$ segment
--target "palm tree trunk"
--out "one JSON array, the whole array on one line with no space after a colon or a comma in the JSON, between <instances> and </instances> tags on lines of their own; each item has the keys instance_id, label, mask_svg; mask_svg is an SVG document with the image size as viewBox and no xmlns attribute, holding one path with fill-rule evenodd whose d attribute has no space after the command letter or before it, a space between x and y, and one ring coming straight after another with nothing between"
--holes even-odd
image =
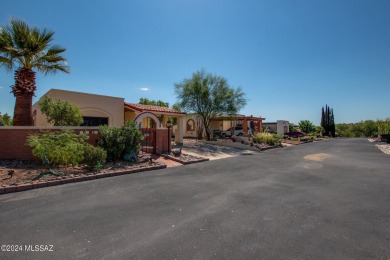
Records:
<instances>
[{"instance_id":1,"label":"palm tree trunk","mask_svg":"<svg viewBox=\"0 0 390 260\"><path fill-rule=\"evenodd\" d=\"M13 125L16 126L33 126L32 109L32 95L28 95L18 94L16 96L16 101L14 110L14 114Z\"/></svg>"},{"instance_id":2,"label":"palm tree trunk","mask_svg":"<svg viewBox=\"0 0 390 260\"><path fill-rule=\"evenodd\" d=\"M14 111L14 115L13 126L33 126L32 111L32 98L36 89L35 82L35 72L30 69L26 68L21 68L15 71L15 84L12 88L12 91L16 99Z\"/></svg>"}]
</instances>

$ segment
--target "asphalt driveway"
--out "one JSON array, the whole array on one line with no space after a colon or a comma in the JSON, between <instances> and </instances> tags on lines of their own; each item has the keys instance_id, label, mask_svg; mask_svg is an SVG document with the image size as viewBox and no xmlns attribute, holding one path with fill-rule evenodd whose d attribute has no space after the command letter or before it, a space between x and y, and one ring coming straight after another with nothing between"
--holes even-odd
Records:
<instances>
[{"instance_id":1,"label":"asphalt driveway","mask_svg":"<svg viewBox=\"0 0 390 260\"><path fill-rule=\"evenodd\" d=\"M0 245L22 245L22 252L0 252L0 259L66 259L71 258L110 259L390 259L390 156L382 153L371 143L364 139L338 139L239 156L196 164L60 186L4 195L0 195ZM29 245L53 245L52 252L24 252Z\"/></svg>"}]
</instances>

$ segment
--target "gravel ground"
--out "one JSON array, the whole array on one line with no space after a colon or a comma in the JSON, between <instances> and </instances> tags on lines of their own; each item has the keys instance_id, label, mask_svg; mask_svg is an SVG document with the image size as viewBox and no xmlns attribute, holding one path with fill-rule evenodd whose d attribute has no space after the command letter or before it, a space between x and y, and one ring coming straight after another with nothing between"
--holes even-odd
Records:
<instances>
[{"instance_id":1,"label":"gravel ground","mask_svg":"<svg viewBox=\"0 0 390 260\"><path fill-rule=\"evenodd\" d=\"M254 153L249 150L242 150L234 148L223 146L203 143L203 142L192 139L184 139L183 149L182 152L186 154L203 157L204 158L209 158L209 160L214 160L238 156L244 153Z\"/></svg>"},{"instance_id":2,"label":"gravel ground","mask_svg":"<svg viewBox=\"0 0 390 260\"><path fill-rule=\"evenodd\" d=\"M390 144L378 144L374 145L377 146L382 152L386 154L390 154Z\"/></svg>"},{"instance_id":3,"label":"gravel ground","mask_svg":"<svg viewBox=\"0 0 390 260\"><path fill-rule=\"evenodd\" d=\"M380 143L382 144L378 144L374 145L377 146L382 152L386 154L390 154L390 144ZM378 142L378 140L377 139L369 138L368 141L371 142Z\"/></svg>"}]
</instances>

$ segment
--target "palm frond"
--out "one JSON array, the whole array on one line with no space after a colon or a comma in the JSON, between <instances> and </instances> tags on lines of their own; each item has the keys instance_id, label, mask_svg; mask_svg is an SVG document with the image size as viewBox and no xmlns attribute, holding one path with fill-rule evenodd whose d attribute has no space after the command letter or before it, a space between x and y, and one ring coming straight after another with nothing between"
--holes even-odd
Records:
<instances>
[{"instance_id":1,"label":"palm frond","mask_svg":"<svg viewBox=\"0 0 390 260\"><path fill-rule=\"evenodd\" d=\"M58 64L54 64L50 65L46 65L36 66L36 67L38 70L39 71L46 75L49 74L53 74L59 71L61 71L66 73L70 73L70 70L69 66Z\"/></svg>"},{"instance_id":2,"label":"palm frond","mask_svg":"<svg viewBox=\"0 0 390 260\"><path fill-rule=\"evenodd\" d=\"M0 56L2 65L8 68L11 68L15 66L28 68L31 69L36 68L45 74L54 73L57 71L69 72L69 68L66 64L66 59L61 54L67 50L58 46L50 46L50 44L53 39L54 32L44 29L40 29L36 27L30 27L27 23L22 20L16 19L12 19L9 24L0 31Z\"/></svg>"},{"instance_id":3,"label":"palm frond","mask_svg":"<svg viewBox=\"0 0 390 260\"><path fill-rule=\"evenodd\" d=\"M4 67L8 70L12 70L13 66L13 64L12 59L11 59L4 57L0 56L0 67Z\"/></svg>"}]
</instances>

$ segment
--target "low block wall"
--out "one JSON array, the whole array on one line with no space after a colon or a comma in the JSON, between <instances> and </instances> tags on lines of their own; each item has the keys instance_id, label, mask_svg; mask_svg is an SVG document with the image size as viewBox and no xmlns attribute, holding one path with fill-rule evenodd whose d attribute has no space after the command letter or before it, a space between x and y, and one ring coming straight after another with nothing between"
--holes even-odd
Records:
<instances>
[{"instance_id":1,"label":"low block wall","mask_svg":"<svg viewBox=\"0 0 390 260\"><path fill-rule=\"evenodd\" d=\"M98 138L99 138L98 127L28 127L0 127L0 159L17 160L38 160L38 158L32 155L32 149L26 143L28 136L32 134L36 134L42 131L48 130L49 131L58 131L62 129L73 129L77 134L81 131L88 132L89 138L88 143L95 145ZM167 129L156 129L156 153L161 154L168 151L168 134Z\"/></svg>"},{"instance_id":2,"label":"low block wall","mask_svg":"<svg viewBox=\"0 0 390 260\"><path fill-rule=\"evenodd\" d=\"M96 127L82 127L78 128L66 127L0 127L0 159L7 159L14 160L12 159L25 160L38 160L38 158L32 155L32 148L26 145L28 135L36 134L42 131L58 131L62 129L73 129L77 134L81 131L88 132L89 136L88 144L89 143L94 145L99 137L98 128Z\"/></svg>"}]
</instances>

